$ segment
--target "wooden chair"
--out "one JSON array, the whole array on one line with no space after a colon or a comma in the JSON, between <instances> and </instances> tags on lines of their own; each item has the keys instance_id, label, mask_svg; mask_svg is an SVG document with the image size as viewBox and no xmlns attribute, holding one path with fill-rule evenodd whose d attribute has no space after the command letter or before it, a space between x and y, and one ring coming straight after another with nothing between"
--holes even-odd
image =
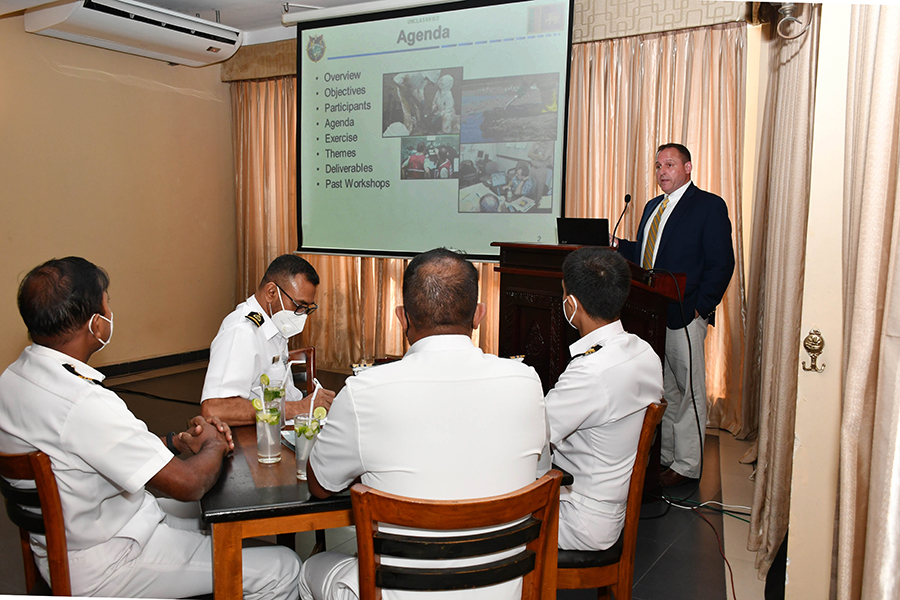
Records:
<instances>
[{"instance_id":1,"label":"wooden chair","mask_svg":"<svg viewBox=\"0 0 900 600\"><path fill-rule=\"evenodd\" d=\"M314 380L316 376L315 347L309 346L290 351L288 355L289 361L302 361L305 368L306 395L311 394L314 389ZM295 376L295 383L298 381Z\"/></svg>"},{"instance_id":2,"label":"wooden chair","mask_svg":"<svg viewBox=\"0 0 900 600\"><path fill-rule=\"evenodd\" d=\"M469 589L487 586L523 577L523 599L555 598L555 571L557 546L559 485L562 473L552 470L535 482L510 494L479 499L442 501L407 498L381 492L358 483L351 488L352 503L358 543L360 600L373 600L381 598L380 588L428 591ZM526 547L511 557L479 565L431 569L382 565L381 556L428 560L454 559L487 555L522 546ZM449 531L513 524L487 533L454 535L443 537L420 537L379 532L379 524Z\"/></svg>"},{"instance_id":3,"label":"wooden chair","mask_svg":"<svg viewBox=\"0 0 900 600\"><path fill-rule=\"evenodd\" d=\"M57 482L52 471L49 457L40 451L31 453L12 455L0 454L0 478L0 491L4 497L8 515L11 521L19 527L27 590L31 593L47 595L50 591L39 572L31 549L29 533L42 534L46 536L52 594L59 596L71 596L71 590L66 536ZM15 488L5 480L34 480L37 489L25 489Z\"/></svg>"},{"instance_id":4,"label":"wooden chair","mask_svg":"<svg viewBox=\"0 0 900 600\"><path fill-rule=\"evenodd\" d=\"M559 550L558 556L557 589L573 589L598 588L598 600L609 599L609 591L614 594L616 600L631 600L632 596L635 551L643 488L650 447L657 427L667 406L666 400L662 400L660 404L650 405L646 410L639 439L637 453L629 486L624 527L617 542L605 551L581 551Z\"/></svg>"}]
</instances>

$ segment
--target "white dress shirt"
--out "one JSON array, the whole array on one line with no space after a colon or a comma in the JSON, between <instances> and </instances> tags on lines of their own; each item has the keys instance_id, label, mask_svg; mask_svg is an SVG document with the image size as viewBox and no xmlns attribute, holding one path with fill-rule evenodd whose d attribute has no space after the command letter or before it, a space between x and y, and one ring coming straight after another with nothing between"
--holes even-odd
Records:
<instances>
[{"instance_id":1,"label":"white dress shirt","mask_svg":"<svg viewBox=\"0 0 900 600\"><path fill-rule=\"evenodd\" d=\"M320 484L330 491L342 490L360 476L363 484L398 495L430 499L466 499L510 493L535 481L538 457L546 441L545 413L541 383L535 371L522 363L482 353L466 335L439 335L423 338L411 346L402 360L368 369L348 379L332 406L327 424L313 447L309 461ZM495 586L474 590L441 593L441 597L479 598L489 600L520 597L521 579ZM385 600L422 596L393 590L383 591Z\"/></svg>"},{"instance_id":2,"label":"white dress shirt","mask_svg":"<svg viewBox=\"0 0 900 600\"><path fill-rule=\"evenodd\" d=\"M652 264L655 264L661 241L664 228L669 218L680 200L691 183L689 179L683 186L669 194L669 199L664 212L660 219L656 240L657 240L654 250ZM643 234L643 244L639 256L643 257L651 226L655 216L655 212L646 222ZM658 211L659 204L656 208Z\"/></svg>"},{"instance_id":3,"label":"white dress shirt","mask_svg":"<svg viewBox=\"0 0 900 600\"><path fill-rule=\"evenodd\" d=\"M254 296L250 297L225 318L210 348L210 360L201 396L201 402L211 398L249 397L251 388L259 387L261 374L266 374L272 382L285 380L286 399L293 401L302 399L303 395L294 385L288 366L288 340L283 337ZM254 312L262 322L260 326L247 317Z\"/></svg>"},{"instance_id":4,"label":"white dress shirt","mask_svg":"<svg viewBox=\"0 0 900 600\"><path fill-rule=\"evenodd\" d=\"M627 493L645 408L662 397L663 385L660 360L649 344L635 335L625 332L619 320L588 333L569 347L573 358L545 399L550 427L554 463L574 476L574 484L561 490L560 547L568 549L605 549L616 541L623 525ZM579 538L582 543L566 544L571 536ZM583 354L599 344L597 351Z\"/></svg>"},{"instance_id":5,"label":"white dress shirt","mask_svg":"<svg viewBox=\"0 0 900 600\"><path fill-rule=\"evenodd\" d=\"M115 536L132 538L140 544L145 544L165 515L155 500L143 486L174 457L159 437L148 431L146 425L135 417L119 397L99 384L105 377L90 366L67 355L41 345L31 344L0 377L0 453L26 453L37 449L48 455L57 480L65 525L68 549L73 551L101 545ZM43 536L34 536L33 541L43 547ZM78 375L64 368L67 363Z\"/></svg>"}]
</instances>

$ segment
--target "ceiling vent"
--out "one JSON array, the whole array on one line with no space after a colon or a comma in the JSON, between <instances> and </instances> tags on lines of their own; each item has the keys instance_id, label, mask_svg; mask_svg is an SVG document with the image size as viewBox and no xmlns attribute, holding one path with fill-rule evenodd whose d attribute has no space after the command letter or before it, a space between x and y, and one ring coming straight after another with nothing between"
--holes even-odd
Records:
<instances>
[{"instance_id":1,"label":"ceiling vent","mask_svg":"<svg viewBox=\"0 0 900 600\"><path fill-rule=\"evenodd\" d=\"M24 19L25 30L29 32L187 66L198 67L226 60L236 52L242 43L243 34L240 30L179 13L128 0L79 0L73 3L57 3L27 10Z\"/></svg>"}]
</instances>

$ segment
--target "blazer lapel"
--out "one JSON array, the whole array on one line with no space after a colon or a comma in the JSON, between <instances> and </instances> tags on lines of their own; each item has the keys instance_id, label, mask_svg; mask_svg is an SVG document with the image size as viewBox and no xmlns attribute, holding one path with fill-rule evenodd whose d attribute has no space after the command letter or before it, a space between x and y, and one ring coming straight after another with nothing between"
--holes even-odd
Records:
<instances>
[{"instance_id":1,"label":"blazer lapel","mask_svg":"<svg viewBox=\"0 0 900 600\"><path fill-rule=\"evenodd\" d=\"M644 233L647 223L655 213L657 208L664 197L664 195L660 195L650 200L645 207L645 209L638 227L636 238L637 250L638 255L642 254L643 250ZM640 258L637 263L640 264Z\"/></svg>"},{"instance_id":2,"label":"blazer lapel","mask_svg":"<svg viewBox=\"0 0 900 600\"><path fill-rule=\"evenodd\" d=\"M677 229L679 221L683 218L690 208L690 202L697 188L692 182L688 187L668 218L662 233L657 251L657 258L662 253L667 242L674 234Z\"/></svg>"}]
</instances>

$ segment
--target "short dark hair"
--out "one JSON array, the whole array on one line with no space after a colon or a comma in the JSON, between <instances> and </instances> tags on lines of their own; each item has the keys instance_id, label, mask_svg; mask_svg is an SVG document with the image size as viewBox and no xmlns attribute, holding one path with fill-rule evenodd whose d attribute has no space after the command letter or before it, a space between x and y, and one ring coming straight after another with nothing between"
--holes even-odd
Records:
<instances>
[{"instance_id":1,"label":"short dark hair","mask_svg":"<svg viewBox=\"0 0 900 600\"><path fill-rule=\"evenodd\" d=\"M488 193L483 195L479 200L480 212L498 212L500 203L499 199L496 195Z\"/></svg>"},{"instance_id":2,"label":"short dark hair","mask_svg":"<svg viewBox=\"0 0 900 600\"><path fill-rule=\"evenodd\" d=\"M666 149L675 149L679 154L683 160L683 163L691 162L691 154L687 147L681 144L673 143L669 143L660 145L657 151L657 157L660 152Z\"/></svg>"},{"instance_id":3,"label":"short dark hair","mask_svg":"<svg viewBox=\"0 0 900 600\"><path fill-rule=\"evenodd\" d=\"M581 306L589 316L611 322L618 319L630 290L631 281L630 270L625 259L617 252L605 248L595 247L582 247L568 255L563 264L563 280L567 293L575 296Z\"/></svg>"},{"instance_id":4,"label":"short dark hair","mask_svg":"<svg viewBox=\"0 0 900 600\"><path fill-rule=\"evenodd\" d=\"M402 290L404 307L408 319L417 329L424 330L445 327L472 327L478 300L478 272L474 265L467 260L464 255L445 248L438 248L418 255L410 262L405 271Z\"/></svg>"},{"instance_id":5,"label":"short dark hair","mask_svg":"<svg viewBox=\"0 0 900 600\"><path fill-rule=\"evenodd\" d=\"M318 286L320 282L319 276L312 265L304 259L294 254L286 254L278 257L271 262L266 271L260 283L260 288L270 281L283 284L287 279L291 279L298 275L302 275L313 285Z\"/></svg>"},{"instance_id":6,"label":"short dark hair","mask_svg":"<svg viewBox=\"0 0 900 600\"><path fill-rule=\"evenodd\" d=\"M109 276L103 269L80 257L67 257L60 259L52 259L32 269L20 283L17 296L18 309L31 337L56 338L73 332L82 326L95 314L103 314L103 295L109 287Z\"/></svg>"}]
</instances>

